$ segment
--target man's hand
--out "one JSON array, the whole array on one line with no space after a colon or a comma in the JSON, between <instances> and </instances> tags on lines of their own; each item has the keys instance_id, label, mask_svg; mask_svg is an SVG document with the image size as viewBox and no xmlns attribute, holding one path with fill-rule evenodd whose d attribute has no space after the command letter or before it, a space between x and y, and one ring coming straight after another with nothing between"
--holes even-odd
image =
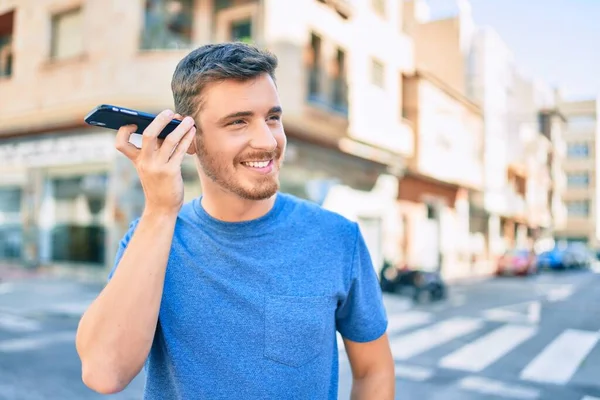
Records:
<instances>
[{"instance_id":1,"label":"man's hand","mask_svg":"<svg viewBox=\"0 0 600 400\"><path fill-rule=\"evenodd\" d=\"M135 125L122 126L118 131L116 141L116 148L132 161L138 173L145 196L145 213L166 214L172 215L178 213L183 203L184 195L183 182L181 172L181 164L188 149L193 140L196 131L193 118L189 117L184 118L180 125L161 142L158 140L158 136L163 129L174 117L178 119L182 116L175 115L171 110L165 110L158 115L144 131L142 137L142 149L138 148L129 142L130 135L137 129Z\"/></svg>"},{"instance_id":2,"label":"man's hand","mask_svg":"<svg viewBox=\"0 0 600 400\"><path fill-rule=\"evenodd\" d=\"M360 400L364 399L393 400L395 395L395 369L387 334L385 334L378 339L371 342L363 343L354 342L344 338L344 342L350 363L353 375L352 400Z\"/></svg>"}]
</instances>

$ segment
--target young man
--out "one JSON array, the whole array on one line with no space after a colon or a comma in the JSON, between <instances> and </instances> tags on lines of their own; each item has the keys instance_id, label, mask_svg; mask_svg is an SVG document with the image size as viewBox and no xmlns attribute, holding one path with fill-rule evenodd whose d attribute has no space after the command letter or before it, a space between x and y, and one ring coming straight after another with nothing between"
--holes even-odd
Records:
<instances>
[{"instance_id":1,"label":"young man","mask_svg":"<svg viewBox=\"0 0 600 400\"><path fill-rule=\"evenodd\" d=\"M179 127L160 144L156 136L173 116L182 118L167 109L159 115L144 132L141 150L127 142L135 127L122 127L117 134L116 147L135 164L146 198L143 216L134 222L122 241L108 284L80 320L76 343L85 384L99 393L114 393L123 390L145 365L146 373L145 399L337 399L338 373L337 329L342 334L353 372L353 399L394 399L394 366L386 333L387 321L377 280L364 240L356 224L312 204L279 192L278 176L286 146L281 107L273 75L278 62L274 56L241 43L206 45L191 52L177 66L171 83L176 111L185 117ZM183 206L183 186L180 167L185 153L195 154L203 192L201 197Z\"/></svg>"}]
</instances>

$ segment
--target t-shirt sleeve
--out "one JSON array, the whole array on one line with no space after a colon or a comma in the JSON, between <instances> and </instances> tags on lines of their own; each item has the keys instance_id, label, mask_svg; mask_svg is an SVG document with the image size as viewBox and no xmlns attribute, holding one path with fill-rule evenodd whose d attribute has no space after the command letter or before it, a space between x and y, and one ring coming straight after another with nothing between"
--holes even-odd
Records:
<instances>
[{"instance_id":1,"label":"t-shirt sleeve","mask_svg":"<svg viewBox=\"0 0 600 400\"><path fill-rule=\"evenodd\" d=\"M343 337L355 342L369 342L377 339L385 333L388 321L382 298L382 294L377 276L373 266L370 254L359 228L356 223L356 237L352 260L348 294L336 311L336 321L337 329Z\"/></svg>"},{"instance_id":2,"label":"t-shirt sleeve","mask_svg":"<svg viewBox=\"0 0 600 400\"><path fill-rule=\"evenodd\" d=\"M128 230L121 240L118 247L115 258L113 266L108 276L108 280L110 280L114 274L119 263L130 241L139 222L139 218L130 223Z\"/></svg>"}]
</instances>

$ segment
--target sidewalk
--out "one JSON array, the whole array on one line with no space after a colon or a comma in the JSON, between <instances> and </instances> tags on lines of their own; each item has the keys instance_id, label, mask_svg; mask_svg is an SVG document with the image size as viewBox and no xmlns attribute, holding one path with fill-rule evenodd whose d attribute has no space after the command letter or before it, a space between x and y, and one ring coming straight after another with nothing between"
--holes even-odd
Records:
<instances>
[{"instance_id":1,"label":"sidewalk","mask_svg":"<svg viewBox=\"0 0 600 400\"><path fill-rule=\"evenodd\" d=\"M95 283L89 283L41 274L34 275L23 278L18 278L4 281L0 281L0 313L30 317L56 316L70 318L79 318L88 307L102 289L102 285Z\"/></svg>"},{"instance_id":2,"label":"sidewalk","mask_svg":"<svg viewBox=\"0 0 600 400\"><path fill-rule=\"evenodd\" d=\"M31 278L44 275L48 272L43 268L37 269L27 269L20 265L16 264L12 264L0 263L0 282L4 282L24 279Z\"/></svg>"}]
</instances>

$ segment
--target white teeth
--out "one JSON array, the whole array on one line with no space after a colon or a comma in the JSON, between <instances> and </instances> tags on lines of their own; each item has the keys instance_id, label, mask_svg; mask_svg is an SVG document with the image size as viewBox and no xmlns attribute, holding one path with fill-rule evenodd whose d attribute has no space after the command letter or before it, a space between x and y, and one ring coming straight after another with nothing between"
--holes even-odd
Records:
<instances>
[{"instance_id":1,"label":"white teeth","mask_svg":"<svg viewBox=\"0 0 600 400\"><path fill-rule=\"evenodd\" d=\"M263 161L261 162L244 162L245 165L256 168L264 168L268 166L270 161Z\"/></svg>"}]
</instances>

